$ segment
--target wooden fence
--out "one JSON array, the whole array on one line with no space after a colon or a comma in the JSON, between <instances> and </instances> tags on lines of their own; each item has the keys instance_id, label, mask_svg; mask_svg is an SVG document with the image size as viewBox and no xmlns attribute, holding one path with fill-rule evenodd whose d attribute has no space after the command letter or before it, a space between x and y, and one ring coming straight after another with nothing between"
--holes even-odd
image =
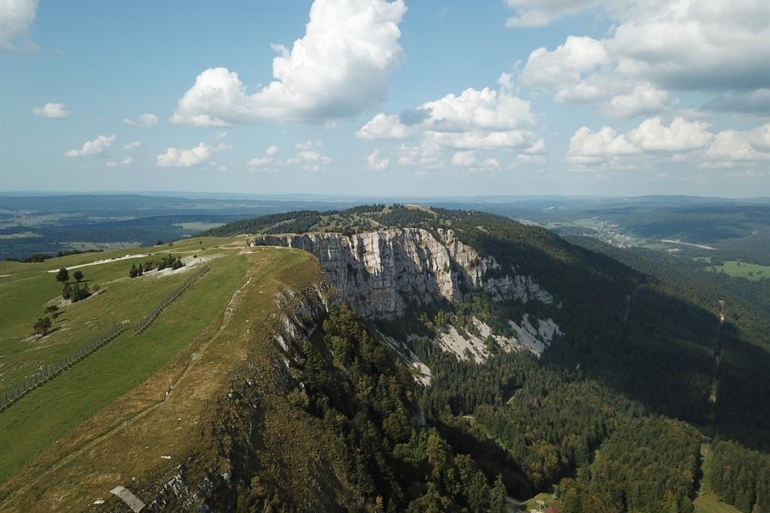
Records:
<instances>
[{"instance_id":1,"label":"wooden fence","mask_svg":"<svg viewBox=\"0 0 770 513\"><path fill-rule=\"evenodd\" d=\"M190 285L204 274L209 271L209 267L206 266L191 276L181 285L167 297L149 313L143 318L132 328L134 335L139 335L150 326L164 309L184 292Z\"/></svg>"},{"instance_id":2,"label":"wooden fence","mask_svg":"<svg viewBox=\"0 0 770 513\"><path fill-rule=\"evenodd\" d=\"M54 363L49 365L8 392L0 395L0 412L5 410L34 389L46 383L66 370L70 368L114 339L129 328L127 324L119 323L93 341ZM148 328L165 308L185 291L190 285L204 274L209 271L209 267L204 267L191 276L132 328L133 334L138 335Z\"/></svg>"},{"instance_id":3,"label":"wooden fence","mask_svg":"<svg viewBox=\"0 0 770 513\"><path fill-rule=\"evenodd\" d=\"M32 377L27 379L8 392L0 395L0 412L8 408L17 401L36 388L46 383L66 370L70 368L114 339L128 329L128 325L121 323L114 326L109 330L98 337L96 339L63 358L45 367Z\"/></svg>"}]
</instances>

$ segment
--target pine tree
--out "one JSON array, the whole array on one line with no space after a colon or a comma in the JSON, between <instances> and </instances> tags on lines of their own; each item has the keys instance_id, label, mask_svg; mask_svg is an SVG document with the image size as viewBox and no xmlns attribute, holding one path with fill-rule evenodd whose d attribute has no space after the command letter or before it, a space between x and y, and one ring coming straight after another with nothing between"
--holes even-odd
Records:
<instances>
[{"instance_id":1,"label":"pine tree","mask_svg":"<svg viewBox=\"0 0 770 513\"><path fill-rule=\"evenodd\" d=\"M56 276L56 280L62 283L66 283L69 279L69 277L68 270L65 268L61 268L58 272Z\"/></svg>"},{"instance_id":2,"label":"pine tree","mask_svg":"<svg viewBox=\"0 0 770 513\"><path fill-rule=\"evenodd\" d=\"M502 476L498 474L494 487L492 488L490 502L490 513L507 513L507 509L506 502L507 492L502 480Z\"/></svg>"},{"instance_id":3,"label":"pine tree","mask_svg":"<svg viewBox=\"0 0 770 513\"><path fill-rule=\"evenodd\" d=\"M34 334L37 334L43 336L47 335L52 325L51 319L46 316L37 320L33 326Z\"/></svg>"}]
</instances>

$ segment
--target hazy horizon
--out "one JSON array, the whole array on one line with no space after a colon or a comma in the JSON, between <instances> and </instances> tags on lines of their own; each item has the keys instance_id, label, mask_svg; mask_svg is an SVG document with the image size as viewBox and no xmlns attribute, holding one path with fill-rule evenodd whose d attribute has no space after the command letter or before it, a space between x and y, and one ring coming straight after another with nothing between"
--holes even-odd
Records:
<instances>
[{"instance_id":1,"label":"hazy horizon","mask_svg":"<svg viewBox=\"0 0 770 513\"><path fill-rule=\"evenodd\" d=\"M112 195L193 198L199 197L215 199L278 199L283 198L292 199L313 198L334 200L369 200L378 201L391 200L452 199L472 201L477 200L492 200L496 199L501 201L516 200L547 199L589 199L609 200L613 199L680 198L696 200L761 201L770 201L770 196L748 196L744 197L710 196L679 194L608 195L572 194L536 194L514 195L495 194L475 195L466 196L462 195L381 195L377 196L362 194L278 193L248 193L226 192L190 191L131 191L51 191L20 190L16 191L0 191L0 196L26 197L89 196L89 195L108 196Z\"/></svg>"}]
</instances>

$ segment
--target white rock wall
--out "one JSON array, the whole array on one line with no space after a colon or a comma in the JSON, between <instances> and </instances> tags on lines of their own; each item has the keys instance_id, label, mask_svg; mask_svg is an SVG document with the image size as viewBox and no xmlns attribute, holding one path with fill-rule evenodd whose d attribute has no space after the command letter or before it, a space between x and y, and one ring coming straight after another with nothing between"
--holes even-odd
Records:
<instances>
[{"instance_id":1,"label":"white rock wall","mask_svg":"<svg viewBox=\"0 0 770 513\"><path fill-rule=\"evenodd\" d=\"M459 282L465 282L473 288L485 290L497 299L514 298L522 301L537 300L548 303L554 298L530 277L516 274L514 269L499 278L485 278L488 270L500 271L501 267L493 258L483 258L472 248L459 241L452 230L439 229L436 236L427 230L416 228L383 230L346 236L338 233L297 234L259 236L248 243L253 246L279 246L296 248L308 251L316 257L329 282L348 303L363 317L371 319L391 319L401 317L406 311L408 301L427 305L439 298L454 301L461 299Z\"/></svg>"}]
</instances>

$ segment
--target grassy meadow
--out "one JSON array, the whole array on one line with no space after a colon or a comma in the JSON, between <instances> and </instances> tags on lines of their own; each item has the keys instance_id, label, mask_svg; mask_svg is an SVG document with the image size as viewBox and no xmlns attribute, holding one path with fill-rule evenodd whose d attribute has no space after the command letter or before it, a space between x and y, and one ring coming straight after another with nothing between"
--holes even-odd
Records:
<instances>
[{"instance_id":1,"label":"grassy meadow","mask_svg":"<svg viewBox=\"0 0 770 513\"><path fill-rule=\"evenodd\" d=\"M736 278L745 278L751 281L758 281L764 278L770 279L770 266L765 266L756 264L734 261L725 261L723 265L719 266L711 266L706 268L713 272L725 272L728 276Z\"/></svg>"},{"instance_id":2,"label":"grassy meadow","mask_svg":"<svg viewBox=\"0 0 770 513\"><path fill-rule=\"evenodd\" d=\"M119 484L127 484L133 476L154 476L176 466L191 450L210 455L212 444L201 440L201 426L213 424L211 403L224 396L230 374L253 349L258 328L276 309L274 294L283 287L298 288L318 280L319 272L313 258L301 251L266 248L245 248L242 239L192 239L166 246L68 257L39 264L2 263L0 274L7 275L0 284L0 298L12 308L0 325L0 351L13 365L3 367L9 383L16 382L39 365L57 358L118 321L137 321L185 279L195 266L153 277L154 272L130 280L127 275L132 263L152 258L131 259L80 268L91 283L100 282L103 292L75 305L67 305L55 323L57 330L42 339L29 339L28 328L62 288L49 270L134 254L169 252L190 259L194 254L212 269L162 312L154 324L139 336L126 332L71 369L21 399L0 415L0 510L27 512L82 509L101 496L110 503L109 489ZM269 369L273 361L266 357L263 363ZM10 370L18 365L27 371Z\"/></svg>"},{"instance_id":3,"label":"grassy meadow","mask_svg":"<svg viewBox=\"0 0 770 513\"><path fill-rule=\"evenodd\" d=\"M115 323L126 321L133 324L182 283L197 265L209 264L212 270L193 285L164 311L152 327L138 337L128 331L86 359L23 398L0 415L0 483L4 482L66 432L148 378L195 338L222 311L245 271L245 257L232 249L206 249L195 240L169 247L141 248L134 251L75 255L36 264L0 262L0 308L3 313L0 317L0 391L5 392L32 375L41 367L57 360L92 340ZM80 302L62 306L50 334L44 337L29 337L35 319L44 315L44 306L60 298L61 285L49 271L63 267L70 268L100 260L149 253L153 256L81 267L86 283L100 285L100 292ZM195 262L174 272L154 271L133 279L127 277L132 263L153 259L166 252L188 258L197 255Z\"/></svg>"}]
</instances>

